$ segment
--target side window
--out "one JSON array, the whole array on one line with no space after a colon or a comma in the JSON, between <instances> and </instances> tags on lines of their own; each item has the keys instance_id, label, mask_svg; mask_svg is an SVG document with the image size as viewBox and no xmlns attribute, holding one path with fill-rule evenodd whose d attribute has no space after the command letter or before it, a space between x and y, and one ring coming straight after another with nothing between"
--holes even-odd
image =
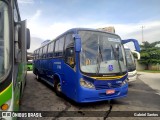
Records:
<instances>
[{"instance_id":1,"label":"side window","mask_svg":"<svg viewBox=\"0 0 160 120\"><path fill-rule=\"evenodd\" d=\"M43 58L42 57L42 50L44 49L40 48L39 53L39 59Z\"/></svg>"},{"instance_id":2,"label":"side window","mask_svg":"<svg viewBox=\"0 0 160 120\"><path fill-rule=\"evenodd\" d=\"M73 68L75 65L75 56L74 47L70 47L66 49L65 58L65 62Z\"/></svg>"},{"instance_id":3,"label":"side window","mask_svg":"<svg viewBox=\"0 0 160 120\"><path fill-rule=\"evenodd\" d=\"M59 39L58 39L55 44L55 51L54 56L56 57L63 56L63 52L64 42L64 37L63 37Z\"/></svg>"},{"instance_id":4,"label":"side window","mask_svg":"<svg viewBox=\"0 0 160 120\"><path fill-rule=\"evenodd\" d=\"M15 1L14 3L14 21L17 22L19 21L18 16L17 7L16 9Z\"/></svg>"},{"instance_id":5,"label":"side window","mask_svg":"<svg viewBox=\"0 0 160 120\"><path fill-rule=\"evenodd\" d=\"M64 37L62 37L61 39L60 37L59 46L59 56L62 56L63 54L64 42Z\"/></svg>"},{"instance_id":6,"label":"side window","mask_svg":"<svg viewBox=\"0 0 160 120\"><path fill-rule=\"evenodd\" d=\"M51 58L52 57L53 57L54 44L54 42L53 42L49 44L48 47L48 52L47 57Z\"/></svg>"},{"instance_id":7,"label":"side window","mask_svg":"<svg viewBox=\"0 0 160 120\"><path fill-rule=\"evenodd\" d=\"M43 53L42 58L46 58L47 50L48 45L46 45L43 49Z\"/></svg>"},{"instance_id":8,"label":"side window","mask_svg":"<svg viewBox=\"0 0 160 120\"><path fill-rule=\"evenodd\" d=\"M72 34L67 34L65 42L65 51L66 49L66 48L74 43L74 41L72 37Z\"/></svg>"},{"instance_id":9,"label":"side window","mask_svg":"<svg viewBox=\"0 0 160 120\"><path fill-rule=\"evenodd\" d=\"M33 59L35 60L36 58L36 51L38 50L35 50L33 55L34 55Z\"/></svg>"},{"instance_id":10,"label":"side window","mask_svg":"<svg viewBox=\"0 0 160 120\"><path fill-rule=\"evenodd\" d=\"M36 53L36 59L39 59L39 48Z\"/></svg>"},{"instance_id":11,"label":"side window","mask_svg":"<svg viewBox=\"0 0 160 120\"><path fill-rule=\"evenodd\" d=\"M75 64L75 54L74 45L74 41L72 37L72 34L68 34L66 37L65 44L65 62L70 66L73 68L74 68Z\"/></svg>"},{"instance_id":12,"label":"side window","mask_svg":"<svg viewBox=\"0 0 160 120\"><path fill-rule=\"evenodd\" d=\"M55 47L54 56L57 57L58 55L59 44L59 40L56 40L55 43Z\"/></svg>"}]
</instances>

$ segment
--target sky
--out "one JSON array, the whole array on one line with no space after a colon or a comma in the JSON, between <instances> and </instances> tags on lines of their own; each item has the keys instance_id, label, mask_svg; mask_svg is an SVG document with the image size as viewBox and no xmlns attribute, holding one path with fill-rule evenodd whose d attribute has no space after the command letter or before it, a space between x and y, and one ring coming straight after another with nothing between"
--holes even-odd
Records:
<instances>
[{"instance_id":1,"label":"sky","mask_svg":"<svg viewBox=\"0 0 160 120\"><path fill-rule=\"evenodd\" d=\"M143 37L144 41L152 42L156 41L160 41L160 9L159 4L160 6L160 0L18 0L18 2L21 18L23 20L27 19L27 26L30 30L31 34L31 47L29 52L32 52L39 47L42 42L49 39L52 40L61 34L69 29L77 27L84 28L101 28L105 27L114 26L116 32L122 39L126 39L133 38L138 40L141 45L142 41L142 25L143 27Z\"/></svg>"}]
</instances>

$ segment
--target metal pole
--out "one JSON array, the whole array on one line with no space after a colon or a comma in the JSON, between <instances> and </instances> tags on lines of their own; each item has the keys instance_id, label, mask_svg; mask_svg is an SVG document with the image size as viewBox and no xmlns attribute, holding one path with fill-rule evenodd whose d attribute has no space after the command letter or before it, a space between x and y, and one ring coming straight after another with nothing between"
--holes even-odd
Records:
<instances>
[{"instance_id":1,"label":"metal pole","mask_svg":"<svg viewBox=\"0 0 160 120\"><path fill-rule=\"evenodd\" d=\"M144 43L143 32L143 30L145 26L140 27L142 28L142 43Z\"/></svg>"}]
</instances>

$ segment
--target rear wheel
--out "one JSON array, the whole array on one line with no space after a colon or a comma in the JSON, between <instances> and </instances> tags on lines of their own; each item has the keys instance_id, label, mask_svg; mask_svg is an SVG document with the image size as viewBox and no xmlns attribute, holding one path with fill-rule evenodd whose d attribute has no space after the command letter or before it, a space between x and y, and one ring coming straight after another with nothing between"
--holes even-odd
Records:
<instances>
[{"instance_id":1,"label":"rear wheel","mask_svg":"<svg viewBox=\"0 0 160 120\"><path fill-rule=\"evenodd\" d=\"M54 88L57 96L61 96L62 95L61 86L60 80L55 79L55 81Z\"/></svg>"},{"instance_id":2,"label":"rear wheel","mask_svg":"<svg viewBox=\"0 0 160 120\"><path fill-rule=\"evenodd\" d=\"M36 74L36 78L39 82L41 80L38 74Z\"/></svg>"}]
</instances>

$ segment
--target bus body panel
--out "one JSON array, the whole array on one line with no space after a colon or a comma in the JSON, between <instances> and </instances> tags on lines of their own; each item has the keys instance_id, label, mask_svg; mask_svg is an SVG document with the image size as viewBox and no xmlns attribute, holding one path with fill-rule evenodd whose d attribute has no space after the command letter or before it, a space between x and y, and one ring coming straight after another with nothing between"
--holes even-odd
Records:
<instances>
[{"instance_id":1,"label":"bus body panel","mask_svg":"<svg viewBox=\"0 0 160 120\"><path fill-rule=\"evenodd\" d=\"M62 90L65 95L70 98L76 100L76 93L77 95L76 91L77 92L76 90L77 86L77 82L79 82L75 79L77 79L76 72L76 70L75 72L73 68L72 68L64 62L63 65L65 75L64 73L64 79L62 85Z\"/></svg>"},{"instance_id":2,"label":"bus body panel","mask_svg":"<svg viewBox=\"0 0 160 120\"><path fill-rule=\"evenodd\" d=\"M128 84L124 85L125 86L120 86L117 88L109 88L93 89L85 88L80 86L80 80L76 80L82 78L76 76L77 73L69 66L62 60L55 59L53 60L42 60L41 63L41 67L43 63L44 65L46 61L49 65L51 70L48 69L49 73L47 72L44 73L46 73L45 75L43 74L44 72L39 72L40 77L44 78L44 79L52 84L54 84L54 77L44 77L50 74L50 76L55 76L56 74L59 78L61 82L62 86L62 93L66 95L69 98L81 103L82 102L94 102L104 100L108 100L117 98L124 97L127 95L128 89ZM95 80L91 79L94 81L95 86L107 86L109 82L113 84L114 83L115 85L117 81L124 81L127 77L127 73L125 76L120 79L110 80ZM106 90L110 90L109 89L115 90L115 94L109 95L106 94ZM44 69L40 68L39 71L46 71L48 70ZM85 79L89 80L90 78L85 77ZM83 76L82 74L81 76Z\"/></svg>"},{"instance_id":3,"label":"bus body panel","mask_svg":"<svg viewBox=\"0 0 160 120\"><path fill-rule=\"evenodd\" d=\"M54 77L57 76L58 76L59 79L62 85L62 89L63 95L64 93L67 97L72 98L74 98L75 100L76 88L76 72L68 65L61 59L60 60L58 59L49 59L47 60L42 60L36 61L41 64L39 65L42 66L38 68L38 75L46 81L50 83L50 85L54 86Z\"/></svg>"},{"instance_id":4,"label":"bus body panel","mask_svg":"<svg viewBox=\"0 0 160 120\"><path fill-rule=\"evenodd\" d=\"M0 93L0 98L1 98L0 102L0 106L4 104L5 102L10 100L12 97L12 84L9 85L9 86Z\"/></svg>"}]
</instances>

